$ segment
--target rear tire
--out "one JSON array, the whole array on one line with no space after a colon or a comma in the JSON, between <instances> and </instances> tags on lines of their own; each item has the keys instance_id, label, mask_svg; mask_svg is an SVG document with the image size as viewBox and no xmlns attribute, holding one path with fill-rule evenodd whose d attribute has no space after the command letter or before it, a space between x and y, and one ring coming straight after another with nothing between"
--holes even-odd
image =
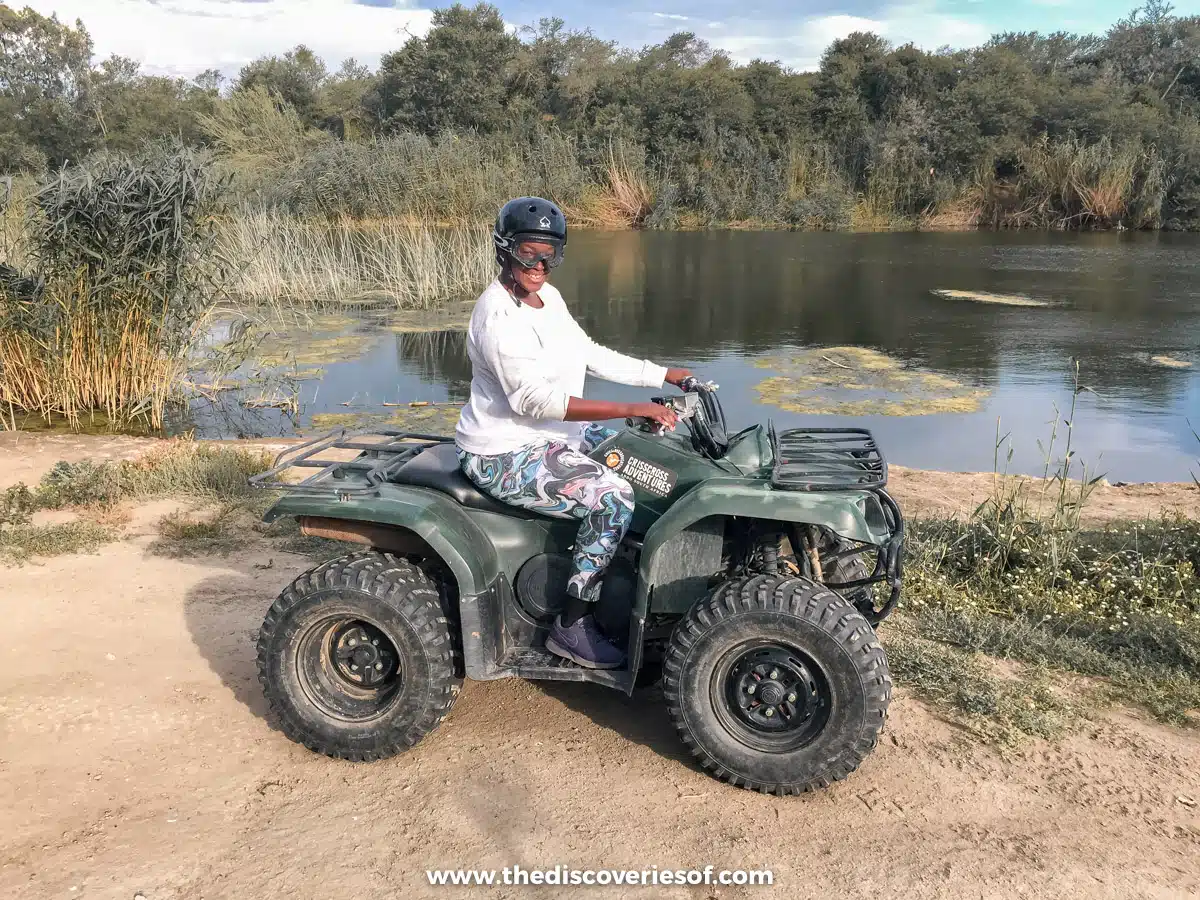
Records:
<instances>
[{"instance_id":1,"label":"rear tire","mask_svg":"<svg viewBox=\"0 0 1200 900\"><path fill-rule=\"evenodd\" d=\"M709 774L738 786L781 796L824 788L854 771L874 748L890 703L891 681L885 653L870 625L849 601L833 591L805 579L771 574L729 579L687 613L674 630L664 664L663 687L671 717L681 737Z\"/></svg>"},{"instance_id":2,"label":"rear tire","mask_svg":"<svg viewBox=\"0 0 1200 900\"><path fill-rule=\"evenodd\" d=\"M383 759L411 748L447 716L461 688L460 666L437 584L417 566L390 553L366 549L325 563L302 575L281 593L265 617L257 644L259 677L269 705L286 736L316 752L356 762Z\"/></svg>"}]
</instances>

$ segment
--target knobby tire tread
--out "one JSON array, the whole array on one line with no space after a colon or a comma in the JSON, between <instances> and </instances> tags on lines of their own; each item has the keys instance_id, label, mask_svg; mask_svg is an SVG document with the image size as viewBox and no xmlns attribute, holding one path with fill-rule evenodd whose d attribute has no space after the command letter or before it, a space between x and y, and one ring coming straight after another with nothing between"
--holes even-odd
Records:
<instances>
[{"instance_id":1,"label":"knobby tire tread","mask_svg":"<svg viewBox=\"0 0 1200 900\"><path fill-rule=\"evenodd\" d=\"M445 719L462 688L462 665L438 584L417 565L391 553L366 548L328 561L301 575L281 592L264 618L257 644L258 674L271 712L286 736L317 753L358 763L391 757L411 748ZM281 623L296 605L314 595L350 590L367 594L399 613L418 636L430 679L422 698L414 698L419 709L398 728L383 724L365 739L359 734L352 748L314 733L297 715L287 691L272 674L273 643Z\"/></svg>"},{"instance_id":2,"label":"knobby tire tread","mask_svg":"<svg viewBox=\"0 0 1200 900\"><path fill-rule=\"evenodd\" d=\"M717 778L753 791L784 796L822 789L849 776L873 750L884 725L891 697L892 685L885 652L869 623L849 600L821 585L800 577L759 574L728 580L686 614L675 628L663 664L663 689L672 721L682 739L705 771ZM730 769L704 746L685 717L681 685L692 651L706 632L722 621L759 612L783 613L817 626L845 649L865 694L865 718L855 734L848 735L808 775L792 782L759 779Z\"/></svg>"}]
</instances>

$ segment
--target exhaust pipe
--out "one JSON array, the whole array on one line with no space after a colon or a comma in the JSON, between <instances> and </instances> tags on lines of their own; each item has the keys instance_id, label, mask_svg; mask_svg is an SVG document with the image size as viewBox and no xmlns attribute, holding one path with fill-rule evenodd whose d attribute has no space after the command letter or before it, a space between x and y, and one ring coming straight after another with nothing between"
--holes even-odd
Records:
<instances>
[{"instance_id":1,"label":"exhaust pipe","mask_svg":"<svg viewBox=\"0 0 1200 900\"><path fill-rule=\"evenodd\" d=\"M428 555L432 550L425 541L408 530L358 521L314 516L299 516L298 521L302 535L360 544L400 554Z\"/></svg>"}]
</instances>

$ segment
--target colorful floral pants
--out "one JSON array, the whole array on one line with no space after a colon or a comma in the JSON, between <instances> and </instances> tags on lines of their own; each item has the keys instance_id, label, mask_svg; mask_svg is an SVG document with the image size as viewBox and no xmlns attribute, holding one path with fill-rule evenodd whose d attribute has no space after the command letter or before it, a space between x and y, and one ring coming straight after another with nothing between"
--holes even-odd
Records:
<instances>
[{"instance_id":1,"label":"colorful floral pants","mask_svg":"<svg viewBox=\"0 0 1200 900\"><path fill-rule=\"evenodd\" d=\"M477 455L458 449L461 468L470 480L485 493L500 501L552 517L581 519L574 555L575 571L567 584L570 596L592 601L598 597L601 578L629 526L634 510L634 493L629 483L585 454L616 432L600 425L590 424L585 428L581 447L576 449L563 442L537 444L499 455Z\"/></svg>"}]
</instances>

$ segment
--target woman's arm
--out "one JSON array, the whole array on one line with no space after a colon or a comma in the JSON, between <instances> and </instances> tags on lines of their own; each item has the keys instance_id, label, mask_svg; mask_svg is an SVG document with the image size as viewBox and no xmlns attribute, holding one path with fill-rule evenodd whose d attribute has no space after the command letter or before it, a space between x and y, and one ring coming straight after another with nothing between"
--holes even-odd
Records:
<instances>
[{"instance_id":1,"label":"woman's arm","mask_svg":"<svg viewBox=\"0 0 1200 900\"><path fill-rule=\"evenodd\" d=\"M677 385L692 374L688 369L663 367L648 360L639 360L596 343L571 316L572 321L585 343L587 356L586 360L588 372L607 381L643 387L658 387L665 383Z\"/></svg>"},{"instance_id":2,"label":"woman's arm","mask_svg":"<svg viewBox=\"0 0 1200 900\"><path fill-rule=\"evenodd\" d=\"M676 413L659 404L601 401L569 396L550 387L542 376L540 356L529 347L520 329L514 329L503 316L490 322L482 344L482 350L499 380L512 409L521 416L568 421L588 421L637 417L651 418L673 429L677 421ZM679 371L686 375L686 370L670 370L671 374Z\"/></svg>"},{"instance_id":3,"label":"woman's arm","mask_svg":"<svg viewBox=\"0 0 1200 900\"><path fill-rule=\"evenodd\" d=\"M587 399L576 397L569 397L564 421L598 421L630 417L641 417L651 419L673 429L677 423L677 415L670 409L658 403L629 403Z\"/></svg>"}]
</instances>

